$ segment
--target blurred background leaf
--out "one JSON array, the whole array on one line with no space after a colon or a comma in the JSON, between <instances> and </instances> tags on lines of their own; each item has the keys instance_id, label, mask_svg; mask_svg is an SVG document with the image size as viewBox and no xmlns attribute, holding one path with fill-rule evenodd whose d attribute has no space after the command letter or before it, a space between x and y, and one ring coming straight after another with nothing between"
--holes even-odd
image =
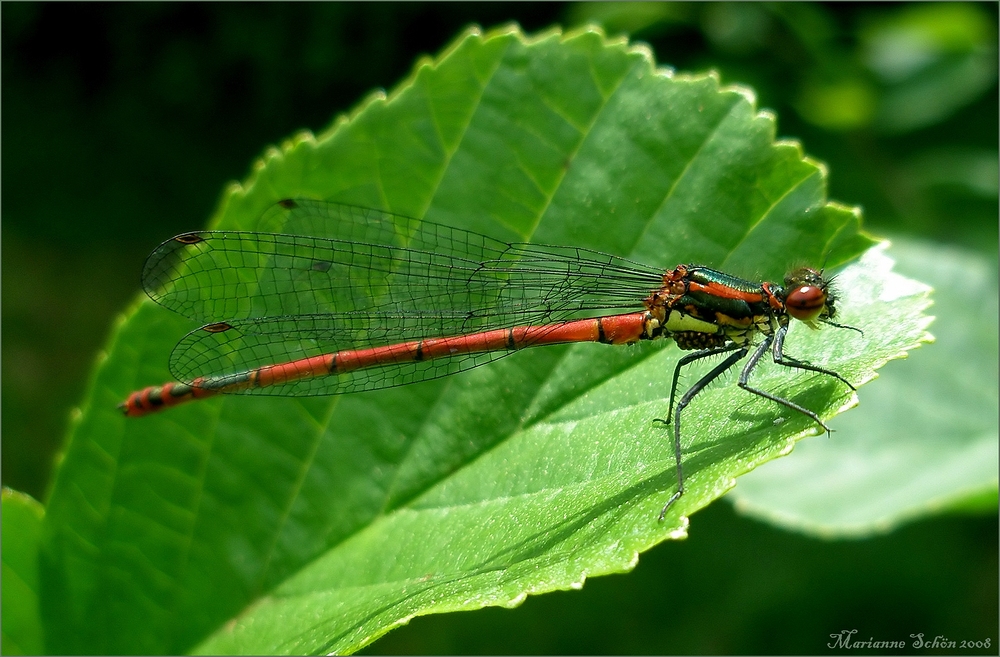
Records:
<instances>
[{"instance_id":1,"label":"blurred background leaf","mask_svg":"<svg viewBox=\"0 0 1000 657\"><path fill-rule=\"evenodd\" d=\"M3 482L43 499L71 409L82 397L88 372L115 314L138 293L138 273L146 253L163 238L204 223L225 181L242 177L262 146L305 128L319 130L377 86L390 87L407 74L418 54L438 52L463 26L517 20L528 31L590 20L653 45L658 61L684 71L718 70L723 81L752 85L762 106L777 110L780 133L801 139L809 153L830 165L830 197L864 206L868 230L967 248L995 266L997 258L997 172L996 4L640 4L111 5L2 3L3 82ZM699 516L699 531L684 545L662 546L648 554L632 576L591 581L582 592L531 599L521 609L420 619L371 647L389 652L817 652L829 635L866 619L860 634L905 639L912 631L974 639L997 632L997 523L995 494L987 494L971 516L926 520L883 538L857 543L819 543L758 525L717 504Z\"/></svg>"},{"instance_id":2,"label":"blurred background leaf","mask_svg":"<svg viewBox=\"0 0 1000 657\"><path fill-rule=\"evenodd\" d=\"M3 655L21 654L25 655L40 654L44 651L44 634L39 608L39 577L38 552L41 541L44 507L29 496L5 487L2 491L2 620L2 639Z\"/></svg>"}]
</instances>

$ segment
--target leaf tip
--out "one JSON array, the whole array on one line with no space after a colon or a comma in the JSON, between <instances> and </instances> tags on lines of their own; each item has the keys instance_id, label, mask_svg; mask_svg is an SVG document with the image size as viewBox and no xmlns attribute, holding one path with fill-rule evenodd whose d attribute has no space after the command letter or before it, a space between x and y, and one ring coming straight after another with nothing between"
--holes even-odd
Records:
<instances>
[{"instance_id":1,"label":"leaf tip","mask_svg":"<svg viewBox=\"0 0 1000 657\"><path fill-rule=\"evenodd\" d=\"M756 108L757 104L756 92L750 87L740 84L726 84L720 87L721 92L733 93L742 97L752 107ZM773 121L777 120L774 113L769 110L759 110L756 114L757 118ZM717 82L720 80L717 72L713 70L709 72L715 77Z\"/></svg>"},{"instance_id":2,"label":"leaf tip","mask_svg":"<svg viewBox=\"0 0 1000 657\"><path fill-rule=\"evenodd\" d=\"M688 538L688 530L690 521L688 516L681 516L681 525L672 529L667 534L668 539L675 540L682 540Z\"/></svg>"},{"instance_id":3,"label":"leaf tip","mask_svg":"<svg viewBox=\"0 0 1000 657\"><path fill-rule=\"evenodd\" d=\"M521 605L526 599L528 594L526 591L522 591L502 604L503 607L508 608L515 608Z\"/></svg>"}]
</instances>

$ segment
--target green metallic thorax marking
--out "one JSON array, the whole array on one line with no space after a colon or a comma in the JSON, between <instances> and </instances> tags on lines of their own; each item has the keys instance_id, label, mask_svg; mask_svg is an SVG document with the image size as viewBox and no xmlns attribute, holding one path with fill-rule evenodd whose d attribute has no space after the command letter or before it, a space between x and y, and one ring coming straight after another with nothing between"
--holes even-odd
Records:
<instances>
[{"instance_id":1,"label":"green metallic thorax marking","mask_svg":"<svg viewBox=\"0 0 1000 657\"><path fill-rule=\"evenodd\" d=\"M760 284L749 281L708 267L698 266L690 266L687 270L687 279L692 282L704 284L716 284L731 288L747 294L759 294L761 291Z\"/></svg>"}]
</instances>

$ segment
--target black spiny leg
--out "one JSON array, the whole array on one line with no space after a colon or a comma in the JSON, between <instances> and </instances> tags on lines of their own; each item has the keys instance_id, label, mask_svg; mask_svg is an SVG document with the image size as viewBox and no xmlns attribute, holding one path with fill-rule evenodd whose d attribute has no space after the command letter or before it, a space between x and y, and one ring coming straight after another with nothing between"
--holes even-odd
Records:
<instances>
[{"instance_id":1,"label":"black spiny leg","mask_svg":"<svg viewBox=\"0 0 1000 657\"><path fill-rule=\"evenodd\" d=\"M670 423L672 417L676 390L678 386L680 373L682 368L687 365L707 357L730 352L739 349L742 345L731 343L725 346L710 348L687 354L680 359L675 367L672 379L672 383L669 396L668 415L666 421L658 420L666 424Z\"/></svg>"},{"instance_id":2,"label":"black spiny leg","mask_svg":"<svg viewBox=\"0 0 1000 657\"><path fill-rule=\"evenodd\" d=\"M740 388L808 416L823 428L830 435L831 430L816 413L789 400L748 385L748 379L763 355L774 342L776 353L780 347L777 336L769 335L762 341L748 361L739 378L738 383ZM784 362L783 364L789 367L794 367L833 374L812 366ZM779 327L776 335L783 339L783 330L787 327Z\"/></svg>"},{"instance_id":3,"label":"black spiny leg","mask_svg":"<svg viewBox=\"0 0 1000 657\"><path fill-rule=\"evenodd\" d=\"M787 325L778 328L775 334L772 355L774 362L780 365L791 368L811 371L827 375L837 379L849 387L852 391L856 391L855 386L834 371L812 365L794 358L783 353L783 349L784 339L787 332Z\"/></svg>"},{"instance_id":4,"label":"black spiny leg","mask_svg":"<svg viewBox=\"0 0 1000 657\"><path fill-rule=\"evenodd\" d=\"M709 384L732 367L748 353L748 347L736 344L731 344L724 347L710 349L685 356L679 362L674 375L674 380L671 393L671 399L676 388L680 367L694 361L709 356L734 351L731 355L696 382L681 398L674 413L674 447L678 486L676 491L665 504L659 516L661 522L667 511L683 495L683 475L681 461L681 446L680 437L681 415L684 408Z\"/></svg>"}]
</instances>

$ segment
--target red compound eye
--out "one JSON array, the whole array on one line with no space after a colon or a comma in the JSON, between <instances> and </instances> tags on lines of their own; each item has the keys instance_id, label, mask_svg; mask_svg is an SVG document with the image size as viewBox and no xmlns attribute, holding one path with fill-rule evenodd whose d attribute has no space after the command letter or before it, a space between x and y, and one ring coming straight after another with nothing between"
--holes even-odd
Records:
<instances>
[{"instance_id":1,"label":"red compound eye","mask_svg":"<svg viewBox=\"0 0 1000 657\"><path fill-rule=\"evenodd\" d=\"M819 287L811 285L802 285L792 290L785 299L785 304L788 314L799 321L809 321L818 318L823 312L826 306L827 294L825 290Z\"/></svg>"}]
</instances>

